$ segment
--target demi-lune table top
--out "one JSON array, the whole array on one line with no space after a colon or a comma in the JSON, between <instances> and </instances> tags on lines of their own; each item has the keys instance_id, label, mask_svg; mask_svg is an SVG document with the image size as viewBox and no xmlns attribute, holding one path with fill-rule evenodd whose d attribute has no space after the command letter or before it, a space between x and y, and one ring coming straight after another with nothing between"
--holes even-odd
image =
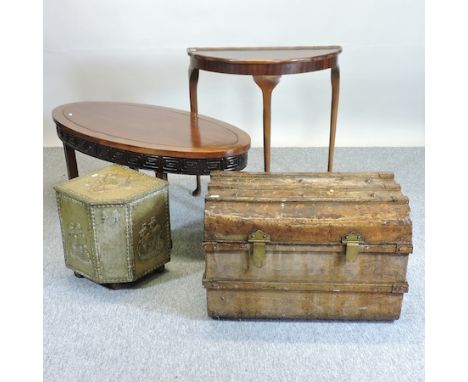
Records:
<instances>
[{"instance_id":1,"label":"demi-lune table top","mask_svg":"<svg viewBox=\"0 0 468 382\"><path fill-rule=\"evenodd\" d=\"M266 75L277 75L299 73L326 69L334 67L336 64L338 54L343 50L340 46L299 46L297 47L263 47L259 48L253 47L211 48L188 48L187 53L191 58L193 67L203 70L226 73L237 74Z\"/></svg>"},{"instance_id":2,"label":"demi-lune table top","mask_svg":"<svg viewBox=\"0 0 468 382\"><path fill-rule=\"evenodd\" d=\"M232 125L209 117L175 109L150 105L114 102L79 102L60 106L53 110L53 118L58 127L75 136L109 147L153 155L192 158L214 158L239 155L247 152L250 146L250 138L248 134Z\"/></svg>"}]
</instances>

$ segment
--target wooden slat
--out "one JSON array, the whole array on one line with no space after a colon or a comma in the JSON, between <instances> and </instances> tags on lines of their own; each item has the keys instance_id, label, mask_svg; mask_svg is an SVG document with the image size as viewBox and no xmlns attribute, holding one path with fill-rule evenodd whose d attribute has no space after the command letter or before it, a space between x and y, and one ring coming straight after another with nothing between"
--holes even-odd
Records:
<instances>
[{"instance_id":1,"label":"wooden slat","mask_svg":"<svg viewBox=\"0 0 468 382\"><path fill-rule=\"evenodd\" d=\"M225 280L220 279L212 280L204 278L203 283L204 287L208 289L252 290L272 290L295 291L311 291L334 292L356 292L379 293L397 293L399 294L408 292L408 282L392 283L313 283L305 281L303 282L281 282L265 281Z\"/></svg>"},{"instance_id":2,"label":"wooden slat","mask_svg":"<svg viewBox=\"0 0 468 382\"><path fill-rule=\"evenodd\" d=\"M279 191L300 190L305 192L320 191L320 192L333 190L334 191L340 191L344 192L349 191L378 191L382 192L389 191L401 191L401 186L397 184L388 182L384 183L368 185L360 184L346 184L343 182L338 182L331 184L326 183L322 184L299 184L293 183L289 184L285 183L280 188L278 184L261 184L261 185L253 183L240 184L235 182L231 183L221 184L213 183L209 184L208 189L209 194L218 192L221 190L252 190L263 193L267 192L270 193Z\"/></svg>"},{"instance_id":3,"label":"wooden slat","mask_svg":"<svg viewBox=\"0 0 468 382\"><path fill-rule=\"evenodd\" d=\"M234 195L230 196L223 196L215 194L207 195L205 199L207 201L218 201L236 203L246 202L258 204L263 203L288 203L292 202L307 203L351 203L355 204L370 203L383 203L408 204L409 202L408 198L404 196L397 196L379 195L375 197L367 197L363 196L359 198L355 198L351 196L342 195L338 197L333 196L323 197L306 195L302 196L282 196L276 195L272 197L252 196L238 196Z\"/></svg>"},{"instance_id":4,"label":"wooden slat","mask_svg":"<svg viewBox=\"0 0 468 382\"><path fill-rule=\"evenodd\" d=\"M324 172L320 173L306 172L281 172L277 173L273 172L268 173L264 172L242 172L244 171L235 172L213 171L211 174L211 179L220 178L226 179L233 178L247 178L251 179L258 178L295 178L299 177L316 178L371 178L390 179L394 179L394 174L391 172Z\"/></svg>"},{"instance_id":5,"label":"wooden slat","mask_svg":"<svg viewBox=\"0 0 468 382\"><path fill-rule=\"evenodd\" d=\"M258 190L264 190L271 193L287 190L304 190L304 192L321 191L358 191L369 192L382 190L397 191L401 189L399 185L393 181L377 179L356 179L358 180L346 179L342 180L338 179L317 178L305 180L300 182L286 179L275 181L271 179L264 179L260 181L236 181L238 180L226 181L222 180L210 182L208 186L209 193L214 192L218 192L223 189L228 190L234 189L238 191Z\"/></svg>"},{"instance_id":6,"label":"wooden slat","mask_svg":"<svg viewBox=\"0 0 468 382\"><path fill-rule=\"evenodd\" d=\"M381 221L356 220L348 219L337 224L332 219L324 220L296 219L292 217L288 219L265 219L261 217L247 219L240 217L223 217L223 215L210 215L205 212L205 241L239 241L246 240L251 233L260 229L269 234L273 242L285 242L311 244L316 244L328 242L338 243L343 236L351 232L357 232L366 240L373 243L399 242L406 243L411 242L411 222L403 220Z\"/></svg>"},{"instance_id":7,"label":"wooden slat","mask_svg":"<svg viewBox=\"0 0 468 382\"><path fill-rule=\"evenodd\" d=\"M363 190L359 189L355 190L342 188L330 189L319 189L315 187L308 187L310 188L290 189L284 189L275 193L270 193L269 198L302 198L306 199L311 198L323 198L340 200L343 199L351 199L358 200L363 199L389 200L405 198L399 190L387 190L377 192L373 190ZM264 196L259 194L258 190L252 189L240 189L220 187L214 187L210 189L211 192L207 195L208 199L223 198L235 198L239 197L244 198L249 197L253 198L262 197Z\"/></svg>"},{"instance_id":8,"label":"wooden slat","mask_svg":"<svg viewBox=\"0 0 468 382\"><path fill-rule=\"evenodd\" d=\"M339 225L344 221L366 221L370 224L398 221L402 221L408 217L409 207L407 204L390 203L385 203L377 205L370 203L363 205L356 203L318 203L314 204L308 203L279 203L274 204L270 203L266 204L256 202L252 203L245 201L239 201L234 204L229 201L221 201L217 202L207 201L205 208L205 217L225 219L234 219L238 218L243 220L252 219L264 219L266 222L271 219L276 219L279 226L281 226L281 219L293 219L302 224L323 224L328 225L332 221Z\"/></svg>"},{"instance_id":9,"label":"wooden slat","mask_svg":"<svg viewBox=\"0 0 468 382\"><path fill-rule=\"evenodd\" d=\"M384 174L378 173L288 173L279 173L275 174L267 173L245 173L232 172L223 174L212 175L210 179L210 184L214 185L219 184L229 185L230 184L236 184L247 185L252 183L260 185L267 184L279 185L286 184L332 184L336 183L349 184L359 184L365 187L373 184L394 183L394 179L393 174L389 173Z\"/></svg>"},{"instance_id":10,"label":"wooden slat","mask_svg":"<svg viewBox=\"0 0 468 382\"><path fill-rule=\"evenodd\" d=\"M245 187L251 184L264 185L275 185L279 188L282 185L288 184L309 185L325 185L329 186L338 185L358 185L364 188L375 185L394 184L393 179L383 179L375 177L359 177L355 178L347 177L301 177L277 177L273 178L269 177L255 177L251 178L247 177L232 178L226 177L212 177L210 183L212 185L228 185L237 184L243 187Z\"/></svg>"},{"instance_id":11,"label":"wooden slat","mask_svg":"<svg viewBox=\"0 0 468 382\"><path fill-rule=\"evenodd\" d=\"M345 254L345 245L340 243L325 243L317 245L313 245L293 243L272 243L266 243L266 252L296 253L320 253L324 254L328 253L333 254L337 253L341 254ZM367 243L360 246L360 253L373 254L385 254L406 255L413 252L413 247L411 243L400 243L372 244ZM202 248L205 253L247 251L251 250L251 244L244 241L206 241L202 243Z\"/></svg>"}]
</instances>

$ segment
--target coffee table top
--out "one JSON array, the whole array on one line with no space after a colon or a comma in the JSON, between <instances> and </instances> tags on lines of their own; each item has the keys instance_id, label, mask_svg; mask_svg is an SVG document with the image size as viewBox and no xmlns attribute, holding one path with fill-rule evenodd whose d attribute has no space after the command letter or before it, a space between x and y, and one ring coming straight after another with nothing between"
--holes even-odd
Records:
<instances>
[{"instance_id":1,"label":"coffee table top","mask_svg":"<svg viewBox=\"0 0 468 382\"><path fill-rule=\"evenodd\" d=\"M269 75L276 75L298 73L320 70L330 68L336 66L337 62L337 57L343 49L339 46L299 46L297 47L242 47L220 48L188 48L187 53L191 58L193 67L204 70L227 73L238 74Z\"/></svg>"},{"instance_id":2,"label":"coffee table top","mask_svg":"<svg viewBox=\"0 0 468 382\"><path fill-rule=\"evenodd\" d=\"M152 155L188 158L215 158L238 155L247 152L250 147L250 138L248 134L236 127L218 120L184 111L164 107L140 104L112 102L78 102L60 106L53 110L53 118L57 125L69 133L89 141L115 148Z\"/></svg>"}]
</instances>

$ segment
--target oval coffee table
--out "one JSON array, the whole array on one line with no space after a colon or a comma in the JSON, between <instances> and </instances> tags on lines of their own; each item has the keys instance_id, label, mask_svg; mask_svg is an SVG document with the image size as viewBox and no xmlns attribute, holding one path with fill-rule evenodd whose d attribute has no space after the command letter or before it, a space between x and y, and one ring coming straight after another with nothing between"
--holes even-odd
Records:
<instances>
[{"instance_id":1,"label":"oval coffee table","mask_svg":"<svg viewBox=\"0 0 468 382\"><path fill-rule=\"evenodd\" d=\"M100 159L138 169L154 170L158 177L166 179L168 173L195 175L208 175L215 170L242 170L247 165L247 153L250 146L250 136L238 128L224 122L200 115L170 108L140 104L109 102L79 102L62 105L53 110L53 118L56 124L58 136L63 143L68 174L70 179L78 176L75 150ZM199 180L193 194L197 196L200 192Z\"/></svg>"},{"instance_id":2,"label":"oval coffee table","mask_svg":"<svg viewBox=\"0 0 468 382\"><path fill-rule=\"evenodd\" d=\"M254 47L243 48L239 47L233 48L188 48L187 52L190 57L189 77L191 112L198 113L197 98L197 89L199 70L223 73L245 75L252 75L255 82L261 89L263 96L263 126L264 148L264 168L265 172L270 172L271 118L271 95L273 90L278 83L282 75L310 72L327 69L331 69L332 98L331 107L330 133L328 167L328 171L332 171L334 151L339 91L339 76L338 55L343 49L339 46L306 46L302 47Z\"/></svg>"}]
</instances>

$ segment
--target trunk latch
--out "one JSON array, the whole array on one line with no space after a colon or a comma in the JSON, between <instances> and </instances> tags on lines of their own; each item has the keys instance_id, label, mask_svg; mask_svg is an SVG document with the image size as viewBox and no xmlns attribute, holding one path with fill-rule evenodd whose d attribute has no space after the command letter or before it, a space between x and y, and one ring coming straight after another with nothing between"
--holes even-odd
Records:
<instances>
[{"instance_id":1,"label":"trunk latch","mask_svg":"<svg viewBox=\"0 0 468 382\"><path fill-rule=\"evenodd\" d=\"M342 238L342 244L346 245L346 261L353 262L356 260L360 250L360 245L364 243L362 237L358 234L354 232L350 232Z\"/></svg>"},{"instance_id":2,"label":"trunk latch","mask_svg":"<svg viewBox=\"0 0 468 382\"><path fill-rule=\"evenodd\" d=\"M252 243L251 251L252 255L252 261L255 266L261 268L263 265L266 257L265 252L266 243L270 241L270 235L267 234L260 230L257 230L249 235L248 240L249 243Z\"/></svg>"}]
</instances>

